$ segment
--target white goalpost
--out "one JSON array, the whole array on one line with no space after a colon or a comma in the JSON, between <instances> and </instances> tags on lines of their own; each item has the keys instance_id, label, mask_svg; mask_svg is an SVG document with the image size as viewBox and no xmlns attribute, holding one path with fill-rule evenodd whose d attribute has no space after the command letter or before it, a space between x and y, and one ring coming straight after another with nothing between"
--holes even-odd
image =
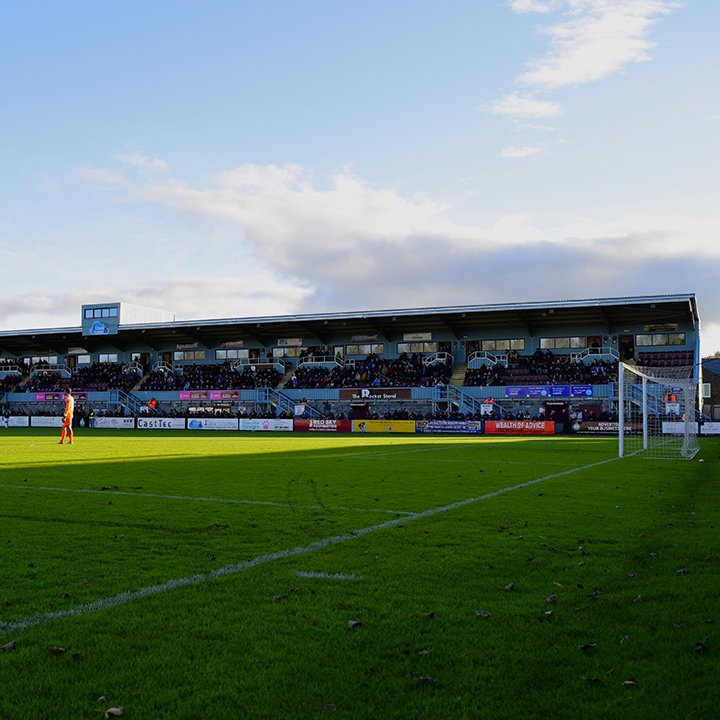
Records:
<instances>
[{"instance_id":1,"label":"white goalpost","mask_svg":"<svg viewBox=\"0 0 720 720\"><path fill-rule=\"evenodd\" d=\"M692 459L699 450L695 412L697 390L693 366L673 367L642 367L620 363L618 381L619 458L639 454L643 457L654 459Z\"/></svg>"}]
</instances>

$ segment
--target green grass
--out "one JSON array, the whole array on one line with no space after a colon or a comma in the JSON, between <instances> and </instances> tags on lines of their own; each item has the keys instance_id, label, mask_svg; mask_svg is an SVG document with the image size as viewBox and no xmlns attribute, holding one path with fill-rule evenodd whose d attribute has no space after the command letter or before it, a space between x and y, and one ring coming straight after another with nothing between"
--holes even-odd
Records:
<instances>
[{"instance_id":1,"label":"green grass","mask_svg":"<svg viewBox=\"0 0 720 720\"><path fill-rule=\"evenodd\" d=\"M599 438L507 438L82 431L73 446L57 446L57 432L18 429L0 434L0 645L16 641L14 650L0 651L0 719L97 718L110 706L123 704L126 718L382 718L710 718L720 697L720 471L720 441L705 438L695 461L614 460L616 441ZM191 576L199 582L75 616L46 616ZM456 504L541 478L545 480L467 504ZM351 576L355 578L298 577L295 572ZM234 572L212 578L213 570L228 567Z\"/></svg>"}]
</instances>

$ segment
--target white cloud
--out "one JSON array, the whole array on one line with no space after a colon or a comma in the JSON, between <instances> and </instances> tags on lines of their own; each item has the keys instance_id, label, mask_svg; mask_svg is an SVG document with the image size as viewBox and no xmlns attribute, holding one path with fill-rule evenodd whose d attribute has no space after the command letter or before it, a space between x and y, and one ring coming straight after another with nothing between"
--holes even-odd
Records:
<instances>
[{"instance_id":1,"label":"white cloud","mask_svg":"<svg viewBox=\"0 0 720 720\"><path fill-rule=\"evenodd\" d=\"M136 151L128 154L116 153L113 157L120 162L137 168L144 171L154 173L166 173L169 169L167 163L159 159L150 159L141 155Z\"/></svg>"},{"instance_id":2,"label":"white cloud","mask_svg":"<svg viewBox=\"0 0 720 720\"><path fill-rule=\"evenodd\" d=\"M666 14L681 5L677 2L662 0L566 0L565 6L571 20L539 29L551 38L553 49L547 56L530 63L530 70L517 78L518 83L535 88L550 89L579 85L599 80L620 71L629 63L646 61L650 59L648 52L654 45L648 38L650 28L657 21L657 16Z\"/></svg>"},{"instance_id":3,"label":"white cloud","mask_svg":"<svg viewBox=\"0 0 720 720\"><path fill-rule=\"evenodd\" d=\"M477 109L499 115L503 115L523 118L534 117L555 117L561 115L563 111L561 106L552 102L541 100L536 100L529 96L520 96L516 93L512 93L497 100L477 108Z\"/></svg>"},{"instance_id":4,"label":"white cloud","mask_svg":"<svg viewBox=\"0 0 720 720\"><path fill-rule=\"evenodd\" d=\"M561 4L561 0L545 0L545 3L541 0L510 0L510 4L512 11L519 14L533 12L546 13L550 12Z\"/></svg>"},{"instance_id":5,"label":"white cloud","mask_svg":"<svg viewBox=\"0 0 720 720\"><path fill-rule=\"evenodd\" d=\"M317 281L327 272L329 277L340 277L344 273L359 275L358 268L382 264L382 257L375 258L375 247L396 247L403 252L409 252L417 238L438 237L443 244L479 250L516 247L532 240L564 246L580 243L600 255L608 242L614 253L618 241L627 242L626 250L631 256L676 257L691 253L720 260L720 244L715 242L720 226L720 219L696 220L680 217L654 217L631 215L611 223L599 224L591 219L580 219L559 227L532 227L527 216L513 216L513 232L497 234L498 225L488 228L461 225L450 219L456 203L420 195L408 198L390 188L376 188L346 169L333 175L330 189L316 189L311 172L297 165L262 166L248 164L212 177L207 183L194 187L178 179L132 183L129 198L165 207L176 217L191 215L216 224L235 226L241 233L235 238L239 246L248 246L275 269ZM543 150L541 145L509 151L508 156L522 156ZM653 235L652 248L628 239Z\"/></svg>"},{"instance_id":6,"label":"white cloud","mask_svg":"<svg viewBox=\"0 0 720 720\"><path fill-rule=\"evenodd\" d=\"M510 146L502 150L501 155L507 158L514 158L519 159L528 157L536 154L542 152L543 148L539 146L526 146L521 148L517 148L513 146Z\"/></svg>"}]
</instances>

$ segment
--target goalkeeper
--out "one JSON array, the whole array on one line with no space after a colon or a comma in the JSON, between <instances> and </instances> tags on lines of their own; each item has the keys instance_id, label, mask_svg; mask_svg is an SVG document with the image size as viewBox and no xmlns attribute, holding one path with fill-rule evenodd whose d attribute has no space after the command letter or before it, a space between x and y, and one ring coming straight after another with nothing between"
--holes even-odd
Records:
<instances>
[{"instance_id":1,"label":"goalkeeper","mask_svg":"<svg viewBox=\"0 0 720 720\"><path fill-rule=\"evenodd\" d=\"M64 392L65 394L65 403L63 415L63 422L61 439L58 444L63 444L67 433L68 439L68 444L73 444L73 431L72 426L74 410L74 399L72 396L70 388L66 388Z\"/></svg>"}]
</instances>

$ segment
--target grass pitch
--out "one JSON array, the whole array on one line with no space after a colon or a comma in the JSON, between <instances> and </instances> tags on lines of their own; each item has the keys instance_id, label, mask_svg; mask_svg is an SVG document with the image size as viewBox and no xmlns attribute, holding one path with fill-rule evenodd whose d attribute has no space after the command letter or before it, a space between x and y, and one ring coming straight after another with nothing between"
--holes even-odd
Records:
<instances>
[{"instance_id":1,"label":"grass pitch","mask_svg":"<svg viewBox=\"0 0 720 720\"><path fill-rule=\"evenodd\" d=\"M442 718L707 718L715 716L720 672L720 528L719 441L705 438L694 462L616 459L616 441L597 438L496 438L101 431L78 431L75 445L60 447L55 432L18 429L0 435L0 644L13 648L0 651L0 718L100 718L109 707L123 704L127 718L405 717Z\"/></svg>"}]
</instances>

